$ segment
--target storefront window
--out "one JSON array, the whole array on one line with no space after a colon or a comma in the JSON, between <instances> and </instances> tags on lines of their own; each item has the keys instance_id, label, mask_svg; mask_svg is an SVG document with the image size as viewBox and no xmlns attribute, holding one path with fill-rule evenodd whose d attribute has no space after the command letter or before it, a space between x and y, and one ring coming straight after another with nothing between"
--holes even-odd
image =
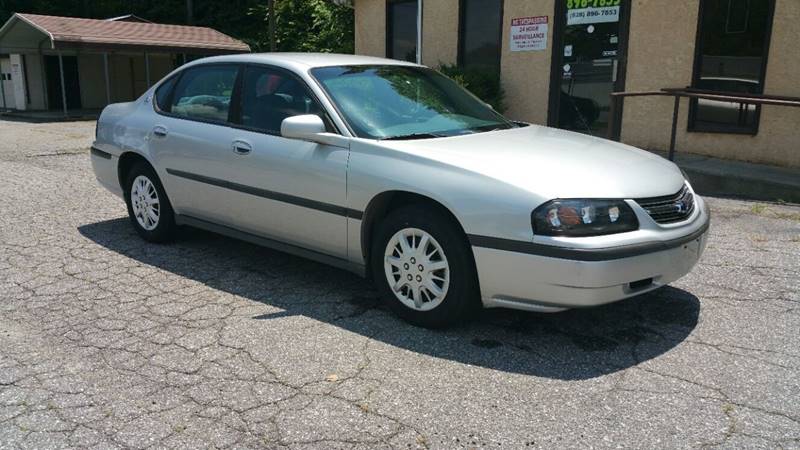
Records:
<instances>
[{"instance_id":1,"label":"storefront window","mask_svg":"<svg viewBox=\"0 0 800 450\"><path fill-rule=\"evenodd\" d=\"M701 6L696 57L693 80L693 88L729 94L763 94L764 77L768 52L774 0L702 0ZM760 109L757 105L700 99L691 101L689 130L709 132L757 133Z\"/></svg>"},{"instance_id":2,"label":"storefront window","mask_svg":"<svg viewBox=\"0 0 800 450\"><path fill-rule=\"evenodd\" d=\"M460 65L465 68L484 69L494 72L499 73L500 69L500 54L502 46L502 0L461 0L460 6L459 61Z\"/></svg>"},{"instance_id":3,"label":"storefront window","mask_svg":"<svg viewBox=\"0 0 800 450\"><path fill-rule=\"evenodd\" d=\"M415 62L417 50L417 0L394 0L387 3L387 46L386 53L388 58Z\"/></svg>"}]
</instances>

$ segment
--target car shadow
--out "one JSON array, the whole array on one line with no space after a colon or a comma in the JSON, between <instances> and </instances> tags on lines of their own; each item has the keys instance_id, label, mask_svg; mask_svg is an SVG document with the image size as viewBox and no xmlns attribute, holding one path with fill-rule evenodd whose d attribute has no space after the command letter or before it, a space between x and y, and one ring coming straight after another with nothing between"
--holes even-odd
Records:
<instances>
[{"instance_id":1,"label":"car shadow","mask_svg":"<svg viewBox=\"0 0 800 450\"><path fill-rule=\"evenodd\" d=\"M506 310L485 310L471 323L445 330L429 330L415 327L398 320L377 297L370 282L348 272L275 251L199 230L184 227L177 242L169 245L147 244L137 236L125 217L81 226L77 229L85 237L110 250L143 263L205 284L210 287L279 309L279 312L255 316L252 320L278 320L289 316L302 315L417 353L501 371L565 380L587 379L623 370L663 354L681 343L697 325L700 306L699 298L686 291L671 286L630 299L601 307L572 310L555 314L540 314Z\"/></svg>"}]
</instances>

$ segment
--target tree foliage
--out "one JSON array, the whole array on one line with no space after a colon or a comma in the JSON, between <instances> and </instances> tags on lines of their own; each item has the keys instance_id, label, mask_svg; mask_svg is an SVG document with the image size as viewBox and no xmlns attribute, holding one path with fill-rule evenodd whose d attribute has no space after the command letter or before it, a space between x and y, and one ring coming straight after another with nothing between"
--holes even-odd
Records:
<instances>
[{"instance_id":1,"label":"tree foliage","mask_svg":"<svg viewBox=\"0 0 800 450\"><path fill-rule=\"evenodd\" d=\"M327 0L275 0L276 33L277 51L323 52L354 53L354 15L352 9ZM251 10L250 14L260 19L263 25L258 41L266 51L269 47L269 13L266 2L262 3Z\"/></svg>"},{"instance_id":2,"label":"tree foliage","mask_svg":"<svg viewBox=\"0 0 800 450\"><path fill-rule=\"evenodd\" d=\"M354 49L354 14L352 9L327 0L275 0L277 45L280 51L308 51L353 53ZM153 22L169 24L187 24L186 0L0 0L0 24L4 22L15 12L103 19L128 14L133 14ZM269 41L267 0L193 0L193 25L211 27L247 43L255 51L269 51Z\"/></svg>"}]
</instances>

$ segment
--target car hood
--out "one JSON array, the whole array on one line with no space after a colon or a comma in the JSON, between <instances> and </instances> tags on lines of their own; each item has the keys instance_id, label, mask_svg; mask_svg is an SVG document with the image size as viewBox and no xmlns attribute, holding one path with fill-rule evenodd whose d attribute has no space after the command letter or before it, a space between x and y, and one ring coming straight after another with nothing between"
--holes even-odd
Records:
<instances>
[{"instance_id":1,"label":"car hood","mask_svg":"<svg viewBox=\"0 0 800 450\"><path fill-rule=\"evenodd\" d=\"M548 198L641 198L673 194L681 189L684 183L683 175L675 164L654 154L623 144L582 134L541 126L532 125L519 128L443 138L399 141L382 141L380 145L480 174Z\"/></svg>"}]
</instances>

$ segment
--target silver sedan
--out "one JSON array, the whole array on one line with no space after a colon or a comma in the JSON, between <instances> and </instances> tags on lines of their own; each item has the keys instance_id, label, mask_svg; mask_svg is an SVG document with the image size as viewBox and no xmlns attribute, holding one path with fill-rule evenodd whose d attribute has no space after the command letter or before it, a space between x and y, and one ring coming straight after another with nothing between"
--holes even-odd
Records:
<instances>
[{"instance_id":1,"label":"silver sedan","mask_svg":"<svg viewBox=\"0 0 800 450\"><path fill-rule=\"evenodd\" d=\"M202 228L344 268L373 279L395 313L415 324L436 328L462 320L484 306L549 312L604 304L647 292L679 279L693 268L705 247L709 218L706 206L673 163L636 148L588 136L507 119L438 72L419 65L385 59L346 55L285 53L226 56L201 59L178 68L135 101L107 106L99 118L91 159L98 182L125 200L133 227L146 241L168 242L182 224Z\"/></svg>"}]
</instances>

